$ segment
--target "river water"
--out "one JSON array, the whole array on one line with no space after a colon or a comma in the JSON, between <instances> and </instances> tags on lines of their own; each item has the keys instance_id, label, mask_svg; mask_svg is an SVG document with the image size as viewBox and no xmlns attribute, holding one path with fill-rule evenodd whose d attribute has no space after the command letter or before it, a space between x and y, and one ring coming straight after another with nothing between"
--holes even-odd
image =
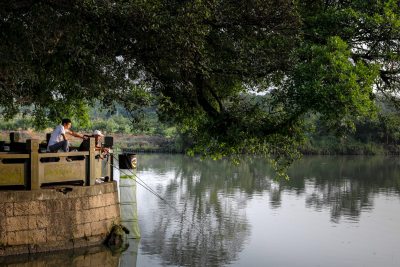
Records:
<instances>
[{"instance_id":1,"label":"river water","mask_svg":"<svg viewBox=\"0 0 400 267\"><path fill-rule=\"evenodd\" d=\"M119 255L104 252L94 252L94 258L99 259L98 253L108 254L103 266L273 266L380 266L385 267L400 266L400 160L396 157L305 157L290 168L290 180L277 180L265 160L252 157L244 157L240 165L236 166L227 161L205 161L180 155L152 154L138 154L137 181L148 186L155 192L150 192L141 185L137 185L137 208L141 240L131 240L128 250ZM92 254L86 253L86 258Z\"/></svg>"},{"instance_id":2,"label":"river water","mask_svg":"<svg viewBox=\"0 0 400 267\"><path fill-rule=\"evenodd\" d=\"M400 163L398 158L382 157L306 157L293 165L289 172L290 179L281 181L275 179L271 170L262 158L245 158L238 167L228 162L203 161L179 155L139 155L137 175L178 211L173 209L139 186L137 196L139 219L142 236L138 251L137 266L350 266L400 266Z\"/></svg>"}]
</instances>

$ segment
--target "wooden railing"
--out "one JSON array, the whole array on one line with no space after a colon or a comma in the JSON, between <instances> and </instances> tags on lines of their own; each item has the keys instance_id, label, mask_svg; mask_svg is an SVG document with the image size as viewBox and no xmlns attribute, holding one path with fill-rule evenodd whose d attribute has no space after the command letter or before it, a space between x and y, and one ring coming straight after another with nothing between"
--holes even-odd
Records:
<instances>
[{"instance_id":1,"label":"wooden railing","mask_svg":"<svg viewBox=\"0 0 400 267\"><path fill-rule=\"evenodd\" d=\"M112 153L108 158L104 159L98 158L99 152L95 152L95 142L94 138L90 138L90 150L84 152L40 153L39 150L40 141L35 139L27 140L27 153L0 152L0 189L6 187L22 187L25 189L40 189L43 185L50 184L59 184L76 182L87 186L95 184L97 178L109 176L112 181Z\"/></svg>"}]
</instances>

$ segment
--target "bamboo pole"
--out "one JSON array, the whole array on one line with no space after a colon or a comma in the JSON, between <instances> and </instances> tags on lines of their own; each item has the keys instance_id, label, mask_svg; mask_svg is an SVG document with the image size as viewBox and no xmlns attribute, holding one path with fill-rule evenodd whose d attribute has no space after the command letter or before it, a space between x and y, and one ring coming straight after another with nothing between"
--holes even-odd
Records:
<instances>
[{"instance_id":1,"label":"bamboo pole","mask_svg":"<svg viewBox=\"0 0 400 267\"><path fill-rule=\"evenodd\" d=\"M90 139L89 158L89 162L88 171L89 169L88 177L86 185L88 186L90 185L94 185L96 177L95 176L95 138L91 137Z\"/></svg>"}]
</instances>

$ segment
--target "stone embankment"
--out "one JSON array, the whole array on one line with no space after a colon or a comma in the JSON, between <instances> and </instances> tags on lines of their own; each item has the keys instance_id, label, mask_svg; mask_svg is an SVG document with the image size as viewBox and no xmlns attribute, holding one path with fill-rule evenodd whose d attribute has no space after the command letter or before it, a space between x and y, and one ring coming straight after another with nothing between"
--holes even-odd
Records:
<instances>
[{"instance_id":1,"label":"stone embankment","mask_svg":"<svg viewBox=\"0 0 400 267\"><path fill-rule=\"evenodd\" d=\"M120 224L120 211L118 199L118 188L115 182L89 186L70 186L58 188L27 191L0 191L0 256L29 253L33 253L76 248L97 245L103 242L114 224Z\"/></svg>"}]
</instances>

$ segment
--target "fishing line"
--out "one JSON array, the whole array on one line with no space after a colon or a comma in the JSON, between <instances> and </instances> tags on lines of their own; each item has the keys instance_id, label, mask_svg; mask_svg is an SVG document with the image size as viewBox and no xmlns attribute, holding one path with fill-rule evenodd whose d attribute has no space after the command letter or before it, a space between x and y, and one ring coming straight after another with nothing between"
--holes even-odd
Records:
<instances>
[{"instance_id":1,"label":"fishing line","mask_svg":"<svg viewBox=\"0 0 400 267\"><path fill-rule=\"evenodd\" d=\"M193 221L191 221L184 216L178 209L171 204L164 198L156 192L150 187L139 177L131 171L130 170L131 175L135 176L138 180L136 180L137 183L154 195L160 199L168 206L172 209L179 215L187 222L195 228L199 233L203 235L202 231L195 225ZM120 171L120 173L124 174L125 175L130 175L124 171L126 170L124 170L120 169L114 165L111 164L113 167Z\"/></svg>"},{"instance_id":2,"label":"fishing line","mask_svg":"<svg viewBox=\"0 0 400 267\"><path fill-rule=\"evenodd\" d=\"M195 228L200 234L204 235L204 233L197 227L193 221L191 221L184 216L178 209L171 204L164 198L148 185L138 176L132 171L134 170L127 169L125 170L121 169L113 164L110 163L111 166L116 169L121 173L127 176L132 176L136 177L136 182L152 194L159 198L179 215L187 222ZM117 159L112 153L113 158L117 161ZM124 171L129 171L130 173L131 174L127 173Z\"/></svg>"}]
</instances>

